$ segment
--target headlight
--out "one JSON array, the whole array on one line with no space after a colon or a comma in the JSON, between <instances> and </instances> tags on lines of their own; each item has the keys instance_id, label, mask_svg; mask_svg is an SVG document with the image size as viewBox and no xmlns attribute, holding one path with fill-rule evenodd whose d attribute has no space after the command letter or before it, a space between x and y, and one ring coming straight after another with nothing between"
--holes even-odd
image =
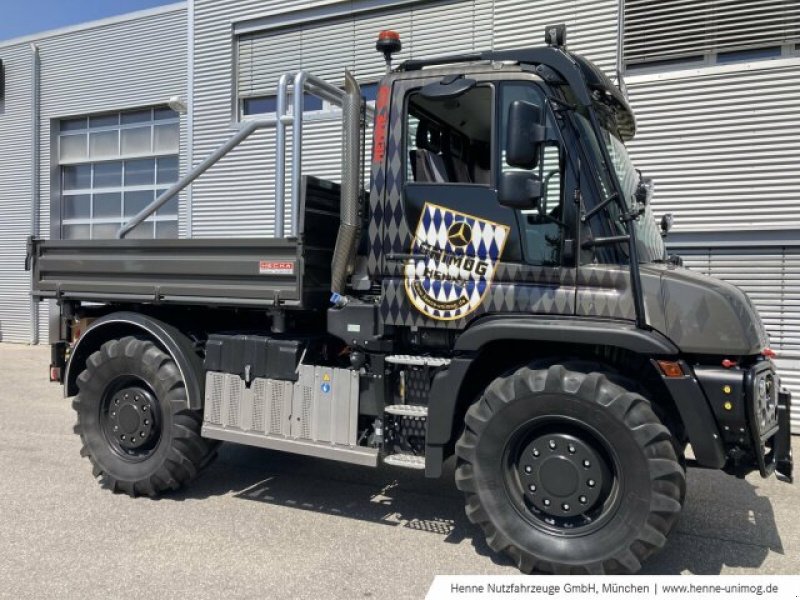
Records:
<instances>
[{"instance_id":1,"label":"headlight","mask_svg":"<svg viewBox=\"0 0 800 600\"><path fill-rule=\"evenodd\" d=\"M767 371L759 374L756 379L755 386L755 414L760 433L765 433L774 427L777 423L777 410L778 406L777 389L775 382L775 375L771 372Z\"/></svg>"}]
</instances>

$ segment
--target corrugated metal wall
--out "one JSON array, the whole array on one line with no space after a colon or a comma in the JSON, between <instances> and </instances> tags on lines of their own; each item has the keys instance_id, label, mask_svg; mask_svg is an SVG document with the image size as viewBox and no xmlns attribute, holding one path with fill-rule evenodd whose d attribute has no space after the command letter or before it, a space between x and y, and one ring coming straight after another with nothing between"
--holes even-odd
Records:
<instances>
[{"instance_id":1,"label":"corrugated metal wall","mask_svg":"<svg viewBox=\"0 0 800 600\"><path fill-rule=\"evenodd\" d=\"M675 212L675 231L695 231L771 229L790 229L800 227L800 143L800 59L750 62L745 69L740 65L626 77L631 103L637 116L638 132L630 147L635 164L656 181L655 208L658 213Z\"/></svg>"},{"instance_id":2,"label":"corrugated metal wall","mask_svg":"<svg viewBox=\"0 0 800 600\"><path fill-rule=\"evenodd\" d=\"M375 81L383 72L383 60L374 47L375 37L381 29L394 28L401 33L404 48L397 60L487 49L541 45L545 24L564 21L570 26L571 47L597 61L611 73L615 71L618 3L614 0L571 0L518 2L506 0L463 0L444 2L421 2L387 9L350 18L317 21L300 27L263 34L251 33L244 37L238 65L242 78L239 91L246 95L271 94L281 72L302 67L339 82L345 67L353 68L360 81ZM339 3L287 2L244 0L223 3L210 0L195 0L194 161L198 162L233 134L236 120L234 66L237 50L232 26L238 22L295 10ZM273 133L261 133L256 135L197 182L193 191L192 234L199 237L271 235L274 230L273 164ZM339 124L334 115L331 121L307 124L302 160L305 172L334 179L338 178L340 150Z\"/></svg>"},{"instance_id":3,"label":"corrugated metal wall","mask_svg":"<svg viewBox=\"0 0 800 600\"><path fill-rule=\"evenodd\" d=\"M187 95L187 11L184 5L173 6L121 20L79 30L47 35L33 41L39 46L41 59L41 85L40 158L41 163L40 236L49 237L51 180L51 161L51 124L62 117L164 104L174 95ZM21 44L3 47L2 52L7 78L6 101L0 104L0 214L0 340L26 342L30 340L29 275L23 271L25 239L30 229L31 191L31 70L29 40ZM40 339L47 340L47 309L43 303L40 312ZM181 157L187 157L188 139L184 118L181 136ZM181 203L182 224L185 224L185 204Z\"/></svg>"},{"instance_id":4,"label":"corrugated metal wall","mask_svg":"<svg viewBox=\"0 0 800 600\"><path fill-rule=\"evenodd\" d=\"M31 227L31 165L32 137L18 132L30 132L31 112L31 52L27 44L3 49L1 56L3 61L6 79L5 99L0 101L0 341L30 341L31 306L28 296L30 288L30 275L23 270L26 239Z\"/></svg>"}]
</instances>

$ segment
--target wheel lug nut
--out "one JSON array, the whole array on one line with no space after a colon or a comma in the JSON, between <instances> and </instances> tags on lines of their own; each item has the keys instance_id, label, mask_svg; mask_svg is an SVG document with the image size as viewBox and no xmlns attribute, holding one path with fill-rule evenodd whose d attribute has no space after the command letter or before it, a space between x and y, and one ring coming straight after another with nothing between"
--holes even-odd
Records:
<instances>
[{"instance_id":1,"label":"wheel lug nut","mask_svg":"<svg viewBox=\"0 0 800 600\"><path fill-rule=\"evenodd\" d=\"M534 457L538 457L540 454L540 452L536 449L534 449L533 452L532 451Z\"/></svg>"},{"instance_id":2,"label":"wheel lug nut","mask_svg":"<svg viewBox=\"0 0 800 600\"><path fill-rule=\"evenodd\" d=\"M528 474L532 473L532 468L530 465L526 465L524 469L526 471L524 472Z\"/></svg>"},{"instance_id":3,"label":"wheel lug nut","mask_svg":"<svg viewBox=\"0 0 800 600\"><path fill-rule=\"evenodd\" d=\"M120 399L116 398L115 397L114 402L117 406L119 404L119 400Z\"/></svg>"},{"instance_id":4,"label":"wheel lug nut","mask_svg":"<svg viewBox=\"0 0 800 600\"><path fill-rule=\"evenodd\" d=\"M551 503L549 499L544 499L543 502L544 506L550 506Z\"/></svg>"},{"instance_id":5,"label":"wheel lug nut","mask_svg":"<svg viewBox=\"0 0 800 600\"><path fill-rule=\"evenodd\" d=\"M589 487L594 487L595 485L595 480L591 479L589 479L587 483Z\"/></svg>"},{"instance_id":6,"label":"wheel lug nut","mask_svg":"<svg viewBox=\"0 0 800 600\"><path fill-rule=\"evenodd\" d=\"M531 492L535 492L536 490L536 486L535 484L531 484L529 485L529 489Z\"/></svg>"},{"instance_id":7,"label":"wheel lug nut","mask_svg":"<svg viewBox=\"0 0 800 600\"><path fill-rule=\"evenodd\" d=\"M140 432L140 435L143 439L145 436L145 432Z\"/></svg>"},{"instance_id":8,"label":"wheel lug nut","mask_svg":"<svg viewBox=\"0 0 800 600\"><path fill-rule=\"evenodd\" d=\"M562 509L565 511L569 511L570 509L570 508L569 504L565 503L563 504L562 505Z\"/></svg>"},{"instance_id":9,"label":"wheel lug nut","mask_svg":"<svg viewBox=\"0 0 800 600\"><path fill-rule=\"evenodd\" d=\"M549 446L551 450L557 449L556 448L556 443L554 440L550 440L549 442Z\"/></svg>"},{"instance_id":10,"label":"wheel lug nut","mask_svg":"<svg viewBox=\"0 0 800 600\"><path fill-rule=\"evenodd\" d=\"M568 449L569 453L574 454L576 451L575 447L571 444L568 447Z\"/></svg>"},{"instance_id":11,"label":"wheel lug nut","mask_svg":"<svg viewBox=\"0 0 800 600\"><path fill-rule=\"evenodd\" d=\"M144 421L144 425L146 426L149 425L149 420L145 419Z\"/></svg>"},{"instance_id":12,"label":"wheel lug nut","mask_svg":"<svg viewBox=\"0 0 800 600\"><path fill-rule=\"evenodd\" d=\"M119 427L118 426L114 426L113 428L113 432L114 430L115 432L119 430Z\"/></svg>"},{"instance_id":13,"label":"wheel lug nut","mask_svg":"<svg viewBox=\"0 0 800 600\"><path fill-rule=\"evenodd\" d=\"M582 504L584 504L588 501L587 500L586 496L581 496L580 495L579 500Z\"/></svg>"},{"instance_id":14,"label":"wheel lug nut","mask_svg":"<svg viewBox=\"0 0 800 600\"><path fill-rule=\"evenodd\" d=\"M126 436L125 435L121 435L120 439L124 441L126 438Z\"/></svg>"},{"instance_id":15,"label":"wheel lug nut","mask_svg":"<svg viewBox=\"0 0 800 600\"><path fill-rule=\"evenodd\" d=\"M583 463L583 465L585 468L589 468L591 465L590 461L586 460L584 460Z\"/></svg>"},{"instance_id":16,"label":"wheel lug nut","mask_svg":"<svg viewBox=\"0 0 800 600\"><path fill-rule=\"evenodd\" d=\"M124 397L125 400L129 400L130 397L129 394L125 394Z\"/></svg>"}]
</instances>

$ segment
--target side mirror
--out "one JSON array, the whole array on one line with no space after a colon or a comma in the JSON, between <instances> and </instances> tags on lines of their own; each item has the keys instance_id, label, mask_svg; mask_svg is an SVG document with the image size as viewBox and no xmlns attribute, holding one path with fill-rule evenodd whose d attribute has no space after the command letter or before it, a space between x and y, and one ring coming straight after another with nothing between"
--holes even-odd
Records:
<instances>
[{"instance_id":1,"label":"side mirror","mask_svg":"<svg viewBox=\"0 0 800 600\"><path fill-rule=\"evenodd\" d=\"M507 123L506 154L506 161L510 166L522 169L532 169L537 166L541 152L542 145L546 140L546 127L541 124L542 112L540 107L527 101L516 100L509 106Z\"/></svg>"},{"instance_id":2,"label":"side mirror","mask_svg":"<svg viewBox=\"0 0 800 600\"><path fill-rule=\"evenodd\" d=\"M662 237L666 237L669 232L673 226L674 219L672 213L668 213L663 215L661 219L660 224L661 233Z\"/></svg>"},{"instance_id":3,"label":"side mirror","mask_svg":"<svg viewBox=\"0 0 800 600\"><path fill-rule=\"evenodd\" d=\"M538 208L539 202L542 195L542 183L531 173L520 171L510 171L502 174L500 182L499 197L499 203L504 206L514 209L525 210L533 210Z\"/></svg>"},{"instance_id":4,"label":"side mirror","mask_svg":"<svg viewBox=\"0 0 800 600\"><path fill-rule=\"evenodd\" d=\"M654 191L654 182L652 178L640 176L640 179L635 192L635 199L640 203L644 205L648 205L652 199Z\"/></svg>"}]
</instances>

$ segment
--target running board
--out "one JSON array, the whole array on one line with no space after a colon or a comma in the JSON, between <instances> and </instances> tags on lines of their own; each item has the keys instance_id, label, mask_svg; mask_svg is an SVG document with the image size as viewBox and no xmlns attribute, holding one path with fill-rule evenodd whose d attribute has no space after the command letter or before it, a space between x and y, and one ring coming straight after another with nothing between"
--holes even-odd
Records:
<instances>
[{"instance_id":1,"label":"running board","mask_svg":"<svg viewBox=\"0 0 800 600\"><path fill-rule=\"evenodd\" d=\"M426 418L428 413L428 407L424 405L402 404L398 405L390 405L385 407L384 411L388 414L396 416L400 416L422 418Z\"/></svg>"},{"instance_id":2,"label":"running board","mask_svg":"<svg viewBox=\"0 0 800 600\"><path fill-rule=\"evenodd\" d=\"M376 467L378 463L378 449L370 448L355 446L344 446L327 443L321 443L230 429L220 426L204 424L202 428L202 436L206 438L258 447L354 464L372 467Z\"/></svg>"},{"instance_id":3,"label":"running board","mask_svg":"<svg viewBox=\"0 0 800 600\"><path fill-rule=\"evenodd\" d=\"M439 367L448 366L452 360L448 358L424 356L402 355L390 355L385 358L386 363L394 364L431 367Z\"/></svg>"},{"instance_id":4,"label":"running board","mask_svg":"<svg viewBox=\"0 0 800 600\"><path fill-rule=\"evenodd\" d=\"M392 466L417 470L425 469L425 457L421 456L403 453L399 453L386 456L382 463Z\"/></svg>"}]
</instances>

